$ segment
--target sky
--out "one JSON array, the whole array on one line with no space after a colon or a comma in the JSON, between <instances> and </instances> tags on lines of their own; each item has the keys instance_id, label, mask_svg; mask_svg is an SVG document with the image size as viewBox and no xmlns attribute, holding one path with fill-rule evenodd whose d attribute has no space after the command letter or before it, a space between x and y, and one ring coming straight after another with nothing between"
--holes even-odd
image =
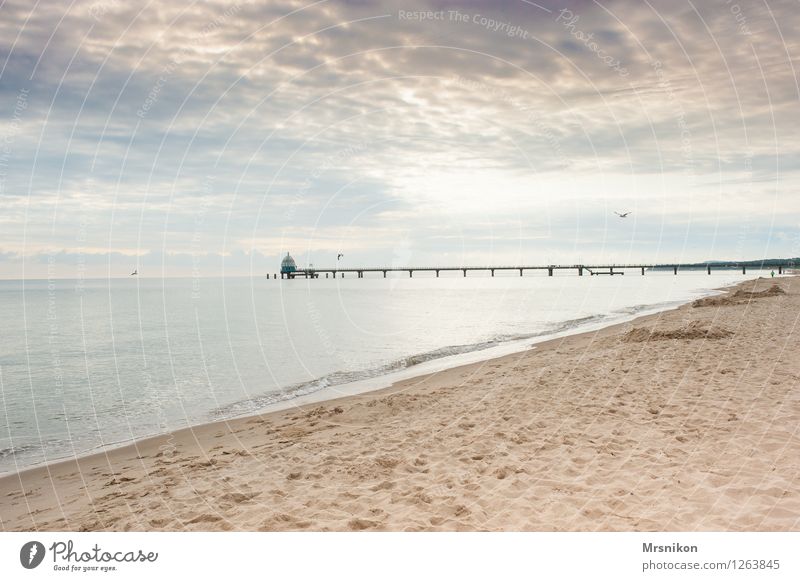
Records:
<instances>
[{"instance_id":1,"label":"sky","mask_svg":"<svg viewBox=\"0 0 800 581\"><path fill-rule=\"evenodd\" d=\"M571 0L427 1L126 2L122 0L4 1L0 4L0 278L126 277L136 267L142 276L261 275L278 270L281 256L289 251L301 265L332 266L369 266L664 262L799 256L800 252L800 151L799 10L791 1L665 0L636 2Z\"/></svg>"}]
</instances>

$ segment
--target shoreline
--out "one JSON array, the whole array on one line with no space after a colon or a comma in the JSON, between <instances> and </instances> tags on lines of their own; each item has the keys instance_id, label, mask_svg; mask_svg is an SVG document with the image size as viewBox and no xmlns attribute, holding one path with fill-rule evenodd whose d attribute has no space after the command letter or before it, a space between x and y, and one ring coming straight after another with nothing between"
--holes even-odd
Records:
<instances>
[{"instance_id":1,"label":"shoreline","mask_svg":"<svg viewBox=\"0 0 800 581\"><path fill-rule=\"evenodd\" d=\"M310 393L288 398L268 405L261 409L248 411L225 418L205 421L160 433L142 436L101 445L74 456L67 456L25 466L18 470L0 473L0 483L6 478L19 476L27 471L52 467L62 463L76 462L84 458L104 455L154 439L165 438L178 432L196 430L208 426L253 418L317 404L322 404L370 393L375 393L392 388L396 384L471 365L481 364L526 352L555 341L584 334L595 333L604 329L626 324L680 308L699 298L714 296L748 281L731 283L705 291L695 298L643 306L641 311L609 321L602 320L566 330L548 332L502 343L495 346L429 360L422 363L364 379L329 386ZM319 381L320 377L309 382Z\"/></svg>"},{"instance_id":2,"label":"shoreline","mask_svg":"<svg viewBox=\"0 0 800 581\"><path fill-rule=\"evenodd\" d=\"M380 496L385 503L401 481L429 478L431 460L423 453L407 462L396 458L400 449L413 455L404 438L392 443L394 456L381 449L400 428L413 435L411 448L435 448L437 431L455 430L463 439L477 424L464 418L490 410L493 419L483 438L469 439L469 446L489 449L470 455L466 462L483 463L494 447L510 452L506 429L490 434L517 411L514 405L496 408L495 391L480 389L490 385L514 393L510 401L528 395L526 386L531 377L548 386L543 370L574 376L598 348L614 348L630 329L674 324L682 320L710 314L687 305L639 317L595 330L549 339L523 351L410 378L381 389L192 427L135 441L113 449L30 468L0 477L0 503L3 530L365 530L543 530L508 515L505 520L482 519L479 525L458 520L475 514L474 505L461 502L422 524L412 519L407 528L380 507L374 515L359 505L332 515L330 506L314 519L303 519L303 504L277 514L259 486L269 479L277 505L286 499L284 487L299 488L311 500L326 505L324 470L307 468L317 455L333 479L370 481L366 488L357 483L344 492L345 503L356 491L365 497ZM433 497L473 483L445 447L435 487L413 486L414 511L430 511ZM493 469L485 478L500 486L536 473L525 464L533 460L524 456ZM540 426L547 434L575 421L565 410L534 407L521 416L556 413ZM739 289L768 286L772 283L798 288L797 277L747 280L729 289L728 296ZM206 510L199 514L167 489L196 489L194 501ZM750 302L745 306L715 307L711 323L734 312L746 317ZM532 445L538 441L522 433L532 428L525 423L511 443ZM257 523L241 519L255 507L268 516ZM108 512L126 515L128 523L104 522ZM548 508L571 495L550 491ZM420 408L416 401L429 399L448 409ZM604 376L594 378L618 380L616 367L606 367ZM558 478L537 479L534 489L554 483ZM572 447L577 435L565 436L559 447ZM418 420L419 425L397 424L396 416ZM558 404L558 392L548 392L543 401ZM576 528L556 526L547 530L593 530L583 525ZM784 297L754 300L751 305L760 306ZM622 347L649 348L652 342L634 343ZM381 428L386 440L370 433L373 426ZM221 514L244 507L242 517ZM219 492L214 486L222 487L221 498L211 502L208 497ZM231 467L241 462L249 466L243 473ZM551 362L543 368L530 363L533 359ZM569 478L564 477L556 491L569 486ZM578 414L588 402L567 410ZM143 497L157 499L141 507ZM172 504L164 517L162 504ZM344 453L332 453L334 447L344 448ZM373 452L360 461L367 447ZM188 510L187 519L175 514ZM379 513L389 521L381 525ZM555 470L553 461L543 465ZM607 530L626 530L612 525ZM256 471L262 478L249 478ZM687 339L693 349L699 344ZM530 378L520 377L524 369ZM526 489L518 488L520 498ZM655 347L666 347L666 340Z\"/></svg>"}]
</instances>

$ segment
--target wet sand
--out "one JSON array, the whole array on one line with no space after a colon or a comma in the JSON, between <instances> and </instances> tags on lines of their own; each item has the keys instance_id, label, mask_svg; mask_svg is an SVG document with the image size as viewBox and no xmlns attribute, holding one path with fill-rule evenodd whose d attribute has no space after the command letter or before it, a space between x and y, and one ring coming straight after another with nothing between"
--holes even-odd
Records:
<instances>
[{"instance_id":1,"label":"wet sand","mask_svg":"<svg viewBox=\"0 0 800 581\"><path fill-rule=\"evenodd\" d=\"M405 381L383 390L275 413L194 427L103 453L32 469L0 479L0 529L5 530L516 530L573 531L648 530L793 531L800 527L800 277L745 282L721 297L605 329L543 343L528 351ZM784 293L767 292L775 282Z\"/></svg>"}]
</instances>

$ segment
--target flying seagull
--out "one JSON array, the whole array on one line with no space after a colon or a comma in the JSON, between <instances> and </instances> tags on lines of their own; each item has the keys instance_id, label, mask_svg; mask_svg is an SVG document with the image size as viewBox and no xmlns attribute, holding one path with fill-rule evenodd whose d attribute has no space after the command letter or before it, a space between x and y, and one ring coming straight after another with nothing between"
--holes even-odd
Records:
<instances>
[{"instance_id":1,"label":"flying seagull","mask_svg":"<svg viewBox=\"0 0 800 581\"><path fill-rule=\"evenodd\" d=\"M339 253L337 257L337 261L341 259L343 256L343 254Z\"/></svg>"},{"instance_id":2,"label":"flying seagull","mask_svg":"<svg viewBox=\"0 0 800 581\"><path fill-rule=\"evenodd\" d=\"M130 276L134 276L138 275L138 269L135 269L130 275Z\"/></svg>"},{"instance_id":3,"label":"flying seagull","mask_svg":"<svg viewBox=\"0 0 800 581\"><path fill-rule=\"evenodd\" d=\"M617 212L615 211L614 213L621 218L625 218L631 213L630 211L622 213Z\"/></svg>"}]
</instances>

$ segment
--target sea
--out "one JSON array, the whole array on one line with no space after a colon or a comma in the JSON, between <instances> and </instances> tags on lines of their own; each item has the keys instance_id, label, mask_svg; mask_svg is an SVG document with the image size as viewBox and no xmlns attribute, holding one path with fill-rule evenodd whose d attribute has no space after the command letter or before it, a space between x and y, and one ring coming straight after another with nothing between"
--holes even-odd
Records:
<instances>
[{"instance_id":1,"label":"sea","mask_svg":"<svg viewBox=\"0 0 800 581\"><path fill-rule=\"evenodd\" d=\"M551 278L545 272L519 273L444 273L440 279L426 273L383 277L277 280L270 278L149 278L145 276L113 279L0 280L0 474L92 452L185 427L377 389L404 378L527 349L546 339L595 329L675 307L729 285L769 273L718 271L709 276L703 271L667 272L628 270L624 276L577 276L576 272L559 271Z\"/></svg>"}]
</instances>

